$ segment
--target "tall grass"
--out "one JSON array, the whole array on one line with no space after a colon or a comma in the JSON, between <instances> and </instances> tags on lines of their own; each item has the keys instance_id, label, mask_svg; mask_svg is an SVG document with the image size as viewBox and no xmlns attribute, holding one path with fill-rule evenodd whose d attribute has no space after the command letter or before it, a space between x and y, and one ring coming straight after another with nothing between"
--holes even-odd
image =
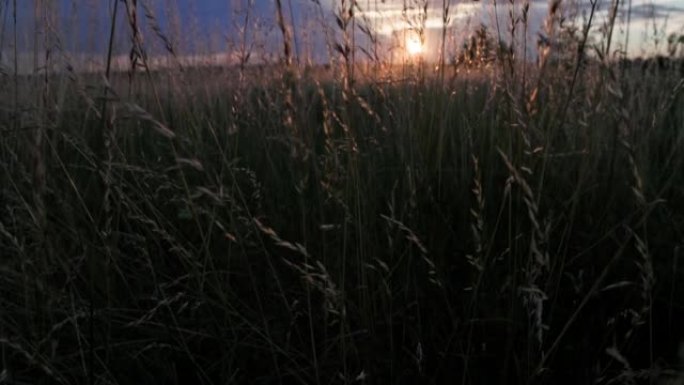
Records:
<instances>
[{"instance_id":1,"label":"tall grass","mask_svg":"<svg viewBox=\"0 0 684 385\"><path fill-rule=\"evenodd\" d=\"M50 60L71 60L48 13L51 2L36 2L36 57L44 57L31 74L23 74L18 65L16 2L0 2L11 19L13 67L3 71L0 111L0 383L126 384L131 383L462 383L682 383L684 379L684 294L681 258L684 236L684 87L677 48L666 61L637 64L614 53L617 0L601 36L594 34L597 2L591 2L587 19L566 23L561 2L552 1L538 42L532 42L527 4L508 3L508 20L480 34L450 41L447 25L453 12L448 1L438 5L443 22L438 59L390 61L362 10L374 2L338 1L332 11L313 4L322 29L305 32L325 37L331 57L328 67L298 53L292 10L287 0L272 3L280 53L271 60L251 1L235 17L244 24L234 45L239 61L222 67L185 65L182 44L171 37L148 0L110 2L111 21L103 66L99 72L53 71ZM421 35L431 2L413 0ZM118 68L113 61L125 36L130 67ZM155 43L163 49L170 65L160 70L152 64ZM521 53L538 44L536 63Z\"/></svg>"}]
</instances>

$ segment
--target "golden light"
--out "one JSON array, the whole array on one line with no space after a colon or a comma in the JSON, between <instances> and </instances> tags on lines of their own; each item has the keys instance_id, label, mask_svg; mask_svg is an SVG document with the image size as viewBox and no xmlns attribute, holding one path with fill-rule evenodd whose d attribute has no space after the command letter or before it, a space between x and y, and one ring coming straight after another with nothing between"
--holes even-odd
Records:
<instances>
[{"instance_id":1,"label":"golden light","mask_svg":"<svg viewBox=\"0 0 684 385\"><path fill-rule=\"evenodd\" d=\"M405 49L407 53L411 56L418 56L422 54L424 50L424 46L422 42L420 37L416 34L411 34L406 37L405 45Z\"/></svg>"}]
</instances>

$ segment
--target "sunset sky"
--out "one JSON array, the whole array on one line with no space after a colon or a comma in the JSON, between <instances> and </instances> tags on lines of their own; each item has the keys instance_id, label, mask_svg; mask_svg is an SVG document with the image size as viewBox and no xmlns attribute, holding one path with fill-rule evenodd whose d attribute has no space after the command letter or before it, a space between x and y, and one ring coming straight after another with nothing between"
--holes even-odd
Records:
<instances>
[{"instance_id":1,"label":"sunset sky","mask_svg":"<svg viewBox=\"0 0 684 385\"><path fill-rule=\"evenodd\" d=\"M145 4L156 19L163 33L168 36L180 52L187 54L214 53L232 51L244 41L265 55L278 55L280 45L280 33L275 27L275 0L137 0L141 4ZM410 8L423 0L359 0L359 5L364 11L356 14L378 37L385 47L384 56L401 49L403 53L416 51L427 58L436 58L439 54L442 25L442 0L428 0L427 17L421 22L419 10ZM101 53L106 44L113 0L59 0L59 15L55 18L60 37L61 45L73 53L86 54ZM671 33L684 33L684 0L632 0L631 25L629 29L629 52L633 57L653 52L654 35L663 39ZM334 20L333 9L339 5L339 0L320 0L320 8L311 0L283 0L286 16L294 28L297 52L303 57L325 60L328 55L325 48L326 31L321 22L321 14L329 28L328 38L333 35ZM497 19L492 0L466 2L450 0L449 31L449 45L453 47L474 28L484 23L494 31ZM19 50L29 50L33 40L33 8L36 0L19 0ZM548 11L548 0L530 0L528 40L532 48ZM0 39L0 47L5 57L10 50L12 31L11 12L12 0L0 0L0 15L3 21ZM508 28L510 7L508 1L498 0L498 20L504 37ZM115 48L119 54L125 53L128 47L124 15L121 11L119 19L119 37ZM626 6L618 16L618 27L615 31L615 42L622 45L626 37ZM595 17L595 26L599 26L607 20L610 0L599 0L599 11ZM564 12L583 14L589 9L589 0L578 0L574 6L567 6ZM422 46L416 36L407 36L405 32L419 24L425 28ZM241 32L249 8L249 26L244 40ZM149 29L144 30L146 42L157 40ZM514 14L519 15L522 2L517 0ZM145 19L145 9L139 9L139 19ZM363 47L363 39L360 35L359 42Z\"/></svg>"}]
</instances>

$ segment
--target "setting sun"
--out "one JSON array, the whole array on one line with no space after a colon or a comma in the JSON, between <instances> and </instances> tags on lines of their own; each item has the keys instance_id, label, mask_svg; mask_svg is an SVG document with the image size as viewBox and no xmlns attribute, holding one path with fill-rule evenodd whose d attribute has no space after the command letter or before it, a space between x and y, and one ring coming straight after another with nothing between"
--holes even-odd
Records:
<instances>
[{"instance_id":1,"label":"setting sun","mask_svg":"<svg viewBox=\"0 0 684 385\"><path fill-rule=\"evenodd\" d=\"M406 52L411 56L417 56L422 54L424 50L424 45L419 36L415 35L411 35L406 37L405 46Z\"/></svg>"}]
</instances>

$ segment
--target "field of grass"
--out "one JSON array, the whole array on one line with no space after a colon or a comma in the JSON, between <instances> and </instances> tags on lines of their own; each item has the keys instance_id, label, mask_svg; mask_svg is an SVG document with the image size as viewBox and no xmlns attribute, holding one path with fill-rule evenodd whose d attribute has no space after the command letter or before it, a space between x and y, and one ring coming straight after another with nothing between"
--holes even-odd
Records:
<instances>
[{"instance_id":1,"label":"field of grass","mask_svg":"<svg viewBox=\"0 0 684 385\"><path fill-rule=\"evenodd\" d=\"M640 67L589 52L589 38L581 30L563 46L540 47L538 63L521 63L502 49L491 49L491 59L439 68L420 60L389 66L378 61L359 65L349 59L347 31L339 33L340 49L332 67L295 65L286 20L280 20L284 46L278 62L256 65L121 72L80 73L71 71L22 75L10 68L0 82L0 384L445 384L684 384L684 218L684 80L677 66ZM132 32L135 53L144 47ZM147 39L163 39L162 30Z\"/></svg>"}]
</instances>

